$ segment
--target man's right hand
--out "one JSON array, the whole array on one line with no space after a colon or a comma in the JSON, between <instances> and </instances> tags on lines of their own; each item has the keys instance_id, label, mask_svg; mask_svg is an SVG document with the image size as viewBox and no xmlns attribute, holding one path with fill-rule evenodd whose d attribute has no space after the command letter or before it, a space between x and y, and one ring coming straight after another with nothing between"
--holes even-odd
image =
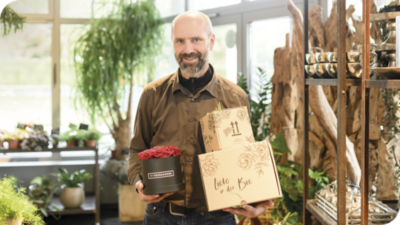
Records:
<instances>
[{"instance_id":1,"label":"man's right hand","mask_svg":"<svg viewBox=\"0 0 400 225\"><path fill-rule=\"evenodd\" d=\"M135 186L138 191L138 192L140 196L141 201L145 202L149 204L152 203L156 203L161 201L165 198L175 193L173 192L169 193L165 193L161 195L145 195L143 192L143 184L141 180L139 180L136 184Z\"/></svg>"}]
</instances>

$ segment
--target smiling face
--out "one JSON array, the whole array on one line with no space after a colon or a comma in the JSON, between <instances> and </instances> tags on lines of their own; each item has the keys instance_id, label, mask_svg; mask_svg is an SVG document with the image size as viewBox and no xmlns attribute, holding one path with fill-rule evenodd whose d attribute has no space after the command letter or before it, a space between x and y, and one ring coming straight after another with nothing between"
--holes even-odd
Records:
<instances>
[{"instance_id":1,"label":"smiling face","mask_svg":"<svg viewBox=\"0 0 400 225\"><path fill-rule=\"evenodd\" d=\"M215 36L212 32L211 23L208 18L204 14L196 12L187 12L178 16L172 23L172 38L175 57L181 70L182 74L185 78L203 76L209 67L208 63L209 59L208 57L209 53L213 48Z\"/></svg>"}]
</instances>

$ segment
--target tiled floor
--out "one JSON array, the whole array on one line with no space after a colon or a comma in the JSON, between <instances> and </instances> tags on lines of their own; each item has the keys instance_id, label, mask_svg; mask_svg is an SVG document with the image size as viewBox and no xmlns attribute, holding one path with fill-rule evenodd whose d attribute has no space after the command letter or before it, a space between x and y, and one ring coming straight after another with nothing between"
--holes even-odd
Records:
<instances>
[{"instance_id":1,"label":"tiled floor","mask_svg":"<svg viewBox=\"0 0 400 225\"><path fill-rule=\"evenodd\" d=\"M94 215L92 214L87 214L83 215L66 215L62 216L60 220L56 220L50 216L47 218L45 218L45 221L46 225L95 225L94 222ZM123 223L119 221L118 214L118 209L116 208L112 208L110 209L101 209L101 220L100 224L103 225L142 225L142 222L135 222Z\"/></svg>"}]
</instances>

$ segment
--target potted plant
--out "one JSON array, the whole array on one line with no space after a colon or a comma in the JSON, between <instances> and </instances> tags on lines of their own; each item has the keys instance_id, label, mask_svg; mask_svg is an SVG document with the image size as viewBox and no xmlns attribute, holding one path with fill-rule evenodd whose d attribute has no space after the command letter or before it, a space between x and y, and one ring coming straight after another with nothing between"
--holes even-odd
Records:
<instances>
[{"instance_id":1,"label":"potted plant","mask_svg":"<svg viewBox=\"0 0 400 225\"><path fill-rule=\"evenodd\" d=\"M89 147L95 147L97 142L99 141L102 135L97 129L89 129L86 133L85 138L86 142L86 146Z\"/></svg>"},{"instance_id":2,"label":"potted plant","mask_svg":"<svg viewBox=\"0 0 400 225\"><path fill-rule=\"evenodd\" d=\"M48 216L47 210L51 203L53 198L53 195L60 189L59 185L55 184L52 179L48 178L44 176L45 177L35 177L30 183L28 196L31 201L38 207L42 214L46 217ZM52 206L52 208L58 211L60 210L54 206Z\"/></svg>"},{"instance_id":3,"label":"potted plant","mask_svg":"<svg viewBox=\"0 0 400 225\"><path fill-rule=\"evenodd\" d=\"M63 182L65 185L62 186L62 191L60 196L60 200L62 204L63 204L65 208L78 208L84 201L85 195L83 187L84 186L83 181L91 179L92 175L84 170L76 171L69 175L68 176L68 171L64 168L59 168L59 173L55 174L59 181Z\"/></svg>"},{"instance_id":4,"label":"potted plant","mask_svg":"<svg viewBox=\"0 0 400 225\"><path fill-rule=\"evenodd\" d=\"M36 151L41 151L48 148L49 141L49 137L47 136L45 132L41 131L35 131L31 133L29 133L28 138L23 140L21 144L21 148L25 150Z\"/></svg>"},{"instance_id":5,"label":"potted plant","mask_svg":"<svg viewBox=\"0 0 400 225\"><path fill-rule=\"evenodd\" d=\"M74 138L76 143L75 144L79 147L84 147L85 145L86 137L86 133L89 131L83 130L77 130L77 132Z\"/></svg>"},{"instance_id":6,"label":"potted plant","mask_svg":"<svg viewBox=\"0 0 400 225\"><path fill-rule=\"evenodd\" d=\"M24 189L18 192L14 189L13 185L15 182L15 177L5 177L0 180L0 225L19 225L23 223L25 224L38 225L44 225L42 218L38 212L37 207L24 195L25 191Z\"/></svg>"},{"instance_id":7,"label":"potted plant","mask_svg":"<svg viewBox=\"0 0 400 225\"><path fill-rule=\"evenodd\" d=\"M60 141L60 136L57 134L51 134L51 135L50 137L52 142L53 148L57 148L58 147L59 139Z\"/></svg>"},{"instance_id":8,"label":"potted plant","mask_svg":"<svg viewBox=\"0 0 400 225\"><path fill-rule=\"evenodd\" d=\"M75 147L76 143L75 137L77 133L77 131L76 129L72 129L63 133L59 136L59 141L63 141L67 142L67 146L70 147Z\"/></svg>"},{"instance_id":9,"label":"potted plant","mask_svg":"<svg viewBox=\"0 0 400 225\"><path fill-rule=\"evenodd\" d=\"M141 80L149 80L151 77L140 77L140 74L151 74L155 64L155 56L159 54L161 47L162 31L161 27L164 23L153 1L139 1L135 3L127 0L121 0L113 6L112 12L107 18L92 19L80 38L75 42L73 59L76 72L76 101L80 102L90 116L93 123L98 117L106 123L115 142L118 161L127 158L122 153L122 149L130 146L132 126L132 99L134 83ZM119 107L124 104L128 107ZM118 96L127 96L122 98Z\"/></svg>"},{"instance_id":10,"label":"potted plant","mask_svg":"<svg viewBox=\"0 0 400 225\"><path fill-rule=\"evenodd\" d=\"M8 148L11 149L17 149L19 144L18 138L16 134L13 132L6 132L3 137L4 141L7 142L8 142Z\"/></svg>"}]
</instances>

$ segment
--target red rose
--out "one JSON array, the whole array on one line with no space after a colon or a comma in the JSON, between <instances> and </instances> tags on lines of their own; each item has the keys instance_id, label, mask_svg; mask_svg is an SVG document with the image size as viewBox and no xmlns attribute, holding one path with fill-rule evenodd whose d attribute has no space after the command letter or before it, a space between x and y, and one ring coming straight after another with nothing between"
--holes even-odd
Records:
<instances>
[{"instance_id":1,"label":"red rose","mask_svg":"<svg viewBox=\"0 0 400 225\"><path fill-rule=\"evenodd\" d=\"M170 145L166 147L171 150L172 152L173 150L173 156L181 156L180 149L179 148L175 146Z\"/></svg>"},{"instance_id":2,"label":"red rose","mask_svg":"<svg viewBox=\"0 0 400 225\"><path fill-rule=\"evenodd\" d=\"M138 152L139 160L146 160L154 158L154 154L152 149L150 149L148 150L143 151L139 153Z\"/></svg>"},{"instance_id":3,"label":"red rose","mask_svg":"<svg viewBox=\"0 0 400 225\"><path fill-rule=\"evenodd\" d=\"M174 156L182 156L178 147L169 145L169 146L166 147L162 146L157 146L151 149L146 150L141 152L138 154L139 158L139 160L146 160L154 158L164 158Z\"/></svg>"}]
</instances>

